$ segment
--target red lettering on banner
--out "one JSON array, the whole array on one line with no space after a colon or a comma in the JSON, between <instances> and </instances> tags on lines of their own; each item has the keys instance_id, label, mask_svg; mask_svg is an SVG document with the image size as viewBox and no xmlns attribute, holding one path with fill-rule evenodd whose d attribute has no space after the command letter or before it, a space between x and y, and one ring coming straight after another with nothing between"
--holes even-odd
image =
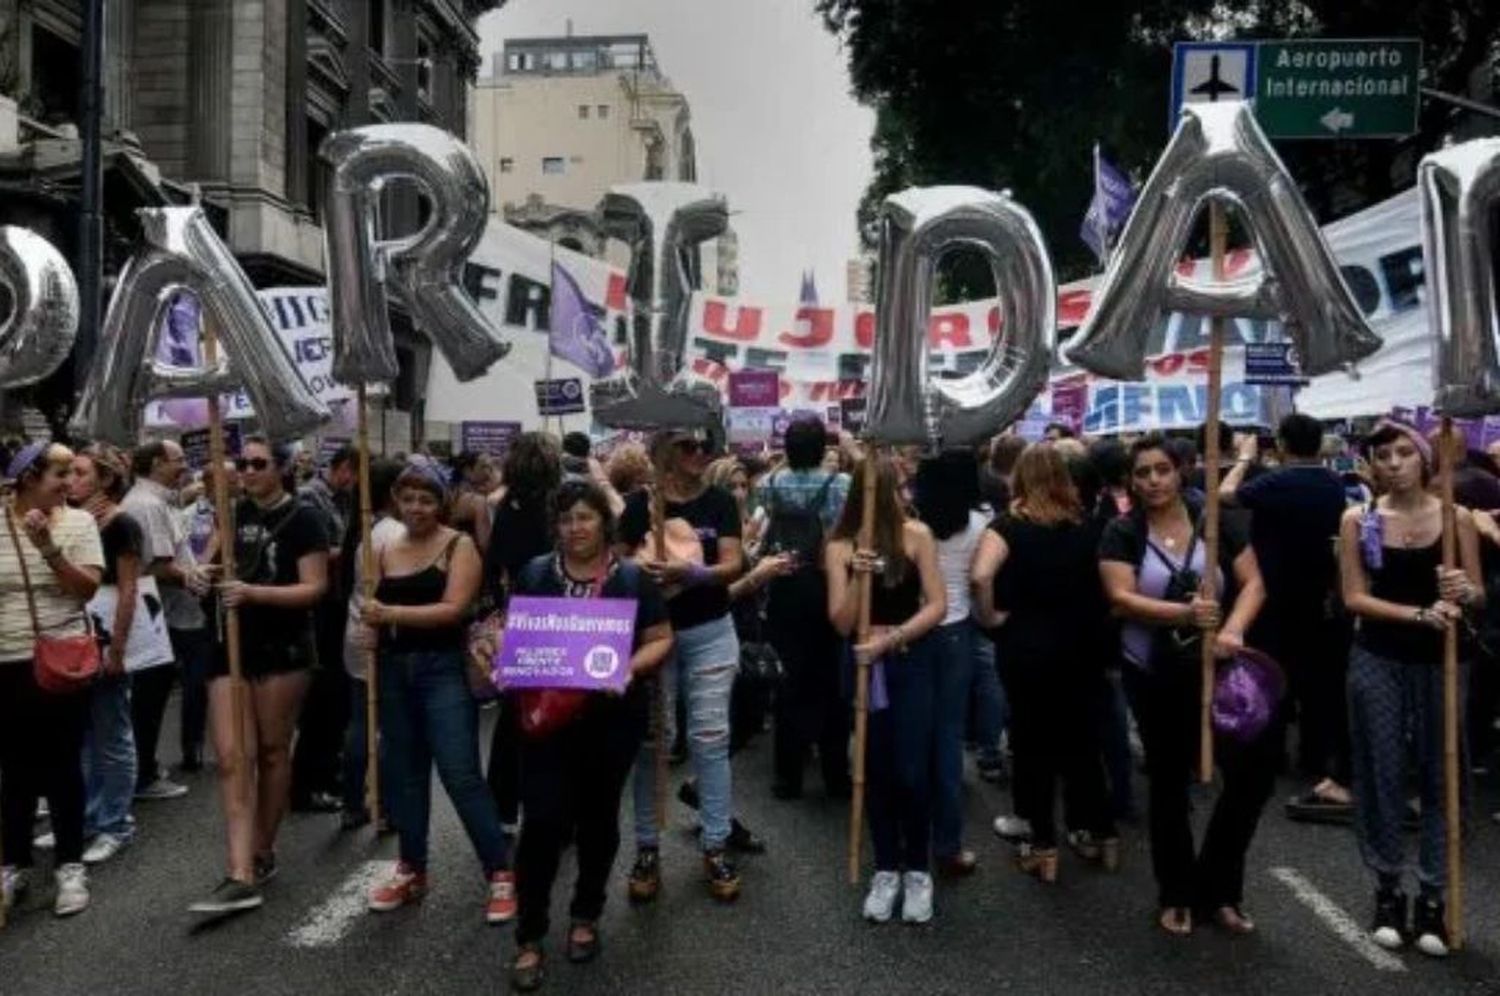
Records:
<instances>
[{"instance_id":1,"label":"red lettering on banner","mask_svg":"<svg viewBox=\"0 0 1500 996\"><path fill-rule=\"evenodd\" d=\"M1175 269L1179 275L1185 277L1193 277L1196 267L1196 261L1191 258L1186 258L1179 261Z\"/></svg>"},{"instance_id":2,"label":"red lettering on banner","mask_svg":"<svg viewBox=\"0 0 1500 996\"><path fill-rule=\"evenodd\" d=\"M735 341L756 341L759 336L763 314L762 308L736 305L735 325L731 329L726 323L728 307L725 302L711 299L705 302L703 321L705 334Z\"/></svg>"},{"instance_id":3,"label":"red lettering on banner","mask_svg":"<svg viewBox=\"0 0 1500 996\"><path fill-rule=\"evenodd\" d=\"M611 272L607 282L605 306L608 311L624 311L627 306L626 283L626 276L622 273Z\"/></svg>"},{"instance_id":4,"label":"red lettering on banner","mask_svg":"<svg viewBox=\"0 0 1500 996\"><path fill-rule=\"evenodd\" d=\"M1248 267L1253 258L1253 251L1247 247L1242 247L1230 251L1226 256L1224 273L1226 277L1233 277Z\"/></svg>"},{"instance_id":5,"label":"red lettering on banner","mask_svg":"<svg viewBox=\"0 0 1500 996\"><path fill-rule=\"evenodd\" d=\"M1150 363L1153 372L1161 376L1170 376L1180 372L1187 360L1187 355L1179 353L1168 353L1152 359Z\"/></svg>"},{"instance_id":6,"label":"red lettering on banner","mask_svg":"<svg viewBox=\"0 0 1500 996\"><path fill-rule=\"evenodd\" d=\"M972 346L969 331L969 323L967 315L962 312L952 312L942 315L933 314L929 316L928 331L928 349L939 349L946 343L957 349L966 349Z\"/></svg>"},{"instance_id":7,"label":"red lettering on banner","mask_svg":"<svg viewBox=\"0 0 1500 996\"><path fill-rule=\"evenodd\" d=\"M998 339L1000 334L1003 323L1003 318L1000 307L996 306L989 309L986 318L989 335L992 340Z\"/></svg>"},{"instance_id":8,"label":"red lettering on banner","mask_svg":"<svg viewBox=\"0 0 1500 996\"><path fill-rule=\"evenodd\" d=\"M1080 325L1087 316L1091 303L1091 292L1088 288L1060 293L1058 300L1058 325L1065 327Z\"/></svg>"},{"instance_id":9,"label":"red lettering on banner","mask_svg":"<svg viewBox=\"0 0 1500 996\"><path fill-rule=\"evenodd\" d=\"M858 348L867 350L873 348L873 343L875 332L875 313L871 311L860 311L855 317L855 337Z\"/></svg>"},{"instance_id":10,"label":"red lettering on banner","mask_svg":"<svg viewBox=\"0 0 1500 996\"><path fill-rule=\"evenodd\" d=\"M722 386L727 385L729 370L722 365L704 357L695 357L692 363L692 368L694 374L708 379L717 385Z\"/></svg>"},{"instance_id":11,"label":"red lettering on banner","mask_svg":"<svg viewBox=\"0 0 1500 996\"><path fill-rule=\"evenodd\" d=\"M862 396L864 392L863 382L854 380L840 380L838 381L818 381L804 383L808 402L829 402Z\"/></svg>"},{"instance_id":12,"label":"red lettering on banner","mask_svg":"<svg viewBox=\"0 0 1500 996\"><path fill-rule=\"evenodd\" d=\"M794 328L800 328L805 322L807 331L804 335L797 332L782 332L778 338L783 345L793 348L813 349L827 345L833 338L834 309L810 307L800 307L794 317Z\"/></svg>"}]
</instances>

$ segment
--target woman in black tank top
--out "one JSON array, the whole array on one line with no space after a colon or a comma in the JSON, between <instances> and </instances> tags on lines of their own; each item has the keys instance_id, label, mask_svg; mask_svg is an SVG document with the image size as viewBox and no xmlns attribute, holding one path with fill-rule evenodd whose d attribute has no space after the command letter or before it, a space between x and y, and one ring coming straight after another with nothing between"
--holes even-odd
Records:
<instances>
[{"instance_id":1,"label":"woman in black tank top","mask_svg":"<svg viewBox=\"0 0 1500 996\"><path fill-rule=\"evenodd\" d=\"M1448 939L1444 924L1444 890L1447 855L1444 808L1443 647L1447 629L1465 626L1465 616L1484 606L1476 528L1467 509L1457 511L1457 536L1461 570L1442 568L1442 504L1425 489L1432 472L1432 453L1426 440L1408 425L1384 419L1367 441L1370 462L1385 495L1373 504L1347 511L1340 528L1340 562L1344 602L1358 624L1348 675L1355 825L1362 858L1377 880L1372 937L1381 947L1398 948L1413 936L1420 951L1437 957L1447 953ZM1417 873L1419 899L1409 925L1402 879L1407 867L1402 830L1407 808L1407 732L1415 747L1420 794L1421 824ZM1460 663L1459 692L1467 687L1466 666Z\"/></svg>"},{"instance_id":2,"label":"woman in black tank top","mask_svg":"<svg viewBox=\"0 0 1500 996\"><path fill-rule=\"evenodd\" d=\"M866 806L875 855L875 872L863 910L865 918L881 923L890 920L898 896L902 896L902 919L917 924L931 920L933 887L930 871L931 801L938 700L938 667L931 633L946 614L946 593L932 531L919 520L908 518L902 506L894 468L886 457L875 457L873 548L856 550L865 497L865 477L873 461L863 461L856 470L844 509L827 545L824 562L828 578L828 611L834 627L842 636L856 640L860 603L858 575L868 576L872 588L869 638L852 649L859 664L872 666L866 766Z\"/></svg>"},{"instance_id":3,"label":"woman in black tank top","mask_svg":"<svg viewBox=\"0 0 1500 996\"><path fill-rule=\"evenodd\" d=\"M509 849L496 804L481 774L478 749L478 709L466 676L466 626L479 590L482 563L472 538L442 524L448 500L446 484L430 465L411 465L397 480L394 491L405 534L380 549L376 597L363 605L364 639L376 641L381 726L390 778L388 807L400 837L400 859L391 878L377 885L368 899L372 911L392 911L425 893L432 769L434 765L479 858L490 889L485 916L490 923L506 922L516 915L515 879L509 868Z\"/></svg>"}]
</instances>

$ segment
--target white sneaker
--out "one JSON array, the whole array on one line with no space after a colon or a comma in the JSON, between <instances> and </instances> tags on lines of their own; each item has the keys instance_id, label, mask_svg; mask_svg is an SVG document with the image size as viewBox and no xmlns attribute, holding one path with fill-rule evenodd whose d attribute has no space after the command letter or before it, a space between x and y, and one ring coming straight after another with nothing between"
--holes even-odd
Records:
<instances>
[{"instance_id":1,"label":"white sneaker","mask_svg":"<svg viewBox=\"0 0 1500 996\"><path fill-rule=\"evenodd\" d=\"M174 782L163 776L159 776L149 784L137 790L134 794L134 799L141 801L155 801L176 799L188 795L189 787Z\"/></svg>"},{"instance_id":2,"label":"white sneaker","mask_svg":"<svg viewBox=\"0 0 1500 996\"><path fill-rule=\"evenodd\" d=\"M55 834L49 831L35 837L33 841L33 847L38 850L47 851L55 850L56 843Z\"/></svg>"},{"instance_id":3,"label":"white sneaker","mask_svg":"<svg viewBox=\"0 0 1500 996\"><path fill-rule=\"evenodd\" d=\"M863 906L863 915L865 919L878 923L887 923L893 915L894 904L901 890L901 876L895 871L876 871L872 879L870 889Z\"/></svg>"},{"instance_id":4,"label":"white sneaker","mask_svg":"<svg viewBox=\"0 0 1500 996\"><path fill-rule=\"evenodd\" d=\"M0 869L0 900L6 908L13 907L18 900L28 891L30 883L30 875L28 870L18 868L12 865L7 865Z\"/></svg>"},{"instance_id":5,"label":"white sneaker","mask_svg":"<svg viewBox=\"0 0 1500 996\"><path fill-rule=\"evenodd\" d=\"M1025 840L1030 838L1032 831L1029 820L1007 813L996 818L993 823L993 828L996 835L1005 840L1010 841Z\"/></svg>"},{"instance_id":6,"label":"white sneaker","mask_svg":"<svg viewBox=\"0 0 1500 996\"><path fill-rule=\"evenodd\" d=\"M62 866L55 872L57 887L57 893L54 904L54 914L59 917L71 916L81 912L89 906L90 900L86 869L81 863L70 863Z\"/></svg>"},{"instance_id":7,"label":"white sneaker","mask_svg":"<svg viewBox=\"0 0 1500 996\"><path fill-rule=\"evenodd\" d=\"M921 872L906 872L903 877L903 899L902 918L905 923L924 924L930 921L933 915L933 881L930 874Z\"/></svg>"},{"instance_id":8,"label":"white sneaker","mask_svg":"<svg viewBox=\"0 0 1500 996\"><path fill-rule=\"evenodd\" d=\"M85 850L82 856L83 864L90 866L100 864L115 856L124 846L124 841L114 835L106 833L99 833Z\"/></svg>"}]
</instances>

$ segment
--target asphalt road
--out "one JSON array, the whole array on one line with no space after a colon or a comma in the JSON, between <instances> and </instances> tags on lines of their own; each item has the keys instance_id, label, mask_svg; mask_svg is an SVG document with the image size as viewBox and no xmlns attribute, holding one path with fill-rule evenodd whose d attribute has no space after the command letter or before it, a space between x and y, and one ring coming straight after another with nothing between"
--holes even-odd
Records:
<instances>
[{"instance_id":1,"label":"asphalt road","mask_svg":"<svg viewBox=\"0 0 1500 996\"><path fill-rule=\"evenodd\" d=\"M561 928L554 925L547 991L558 993L1096 993L1322 994L1500 993L1500 829L1487 816L1500 802L1495 784L1482 785L1478 818L1468 841L1470 947L1443 962L1411 953L1381 958L1338 932L1340 915L1364 927L1371 890L1349 830L1291 824L1275 808L1267 813L1251 853L1246 906L1262 928L1256 937L1234 939L1206 929L1185 940L1166 937L1153 927L1153 889L1142 828L1126 828L1125 868L1112 877L1064 856L1060 885L1048 888L1014 871L988 823L1009 804L1008 792L970 780L967 842L979 852L982 868L968 881L938 886L936 918L925 927L867 925L858 917L862 891L844 882L847 807L820 799L814 786L803 802L779 802L769 795L770 740L763 737L735 760L737 809L771 844L768 855L744 860L745 893L733 907L714 904L701 883L689 812L674 804L674 830L664 848L665 892L654 907L632 910L623 900L623 871L632 854L628 838L602 927L604 951L593 965L571 967L561 956ZM394 839L338 832L336 816L291 816L280 845L281 870L262 910L196 931L186 908L222 875L221 832L211 775L197 775L186 799L139 805L137 842L93 876L94 905L83 915L61 922L50 914L50 889L37 889L0 934L0 994L7 996L86 994L439 994L504 990L512 943L509 929L486 926L481 915L484 887L471 851L441 790L435 790L431 894L419 906L380 916L363 912L364 883L394 857ZM555 890L554 924L566 924L566 887ZM567 855L561 882L572 885Z\"/></svg>"}]
</instances>

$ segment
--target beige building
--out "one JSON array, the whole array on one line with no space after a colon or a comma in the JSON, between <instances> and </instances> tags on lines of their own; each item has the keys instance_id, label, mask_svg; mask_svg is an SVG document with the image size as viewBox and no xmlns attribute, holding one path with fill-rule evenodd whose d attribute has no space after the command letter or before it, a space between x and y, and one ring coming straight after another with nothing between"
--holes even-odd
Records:
<instances>
[{"instance_id":1,"label":"beige building","mask_svg":"<svg viewBox=\"0 0 1500 996\"><path fill-rule=\"evenodd\" d=\"M492 76L478 80L471 101L469 141L490 179L492 210L509 223L591 255L603 258L608 247L596 214L597 204L612 185L645 180L697 180L697 153L688 101L661 71L647 35L567 37L510 39L495 57ZM718 277L709 287L737 286L732 234L724 247L705 246L705 272ZM614 258L622 251L618 246L607 254Z\"/></svg>"}]
</instances>

